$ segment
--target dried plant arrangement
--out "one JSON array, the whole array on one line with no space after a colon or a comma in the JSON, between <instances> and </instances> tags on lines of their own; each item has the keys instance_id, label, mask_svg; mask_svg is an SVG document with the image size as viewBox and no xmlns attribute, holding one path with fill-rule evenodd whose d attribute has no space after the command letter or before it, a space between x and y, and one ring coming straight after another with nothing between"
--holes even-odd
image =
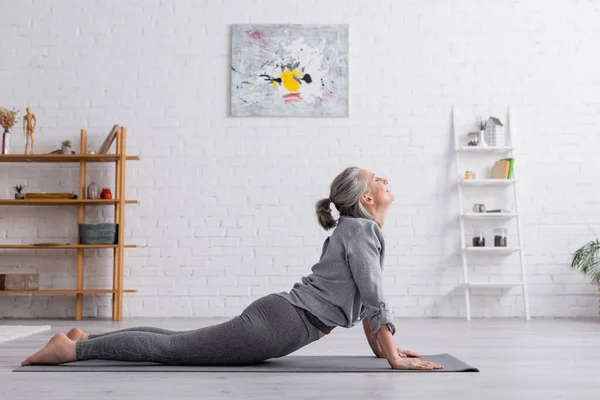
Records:
<instances>
[{"instance_id":1,"label":"dried plant arrangement","mask_svg":"<svg viewBox=\"0 0 600 400\"><path fill-rule=\"evenodd\" d=\"M16 119L16 115L19 111L20 110L15 110L11 111L6 109L2 107L0 107L0 125L5 129L3 130L7 131L14 126Z\"/></svg>"}]
</instances>

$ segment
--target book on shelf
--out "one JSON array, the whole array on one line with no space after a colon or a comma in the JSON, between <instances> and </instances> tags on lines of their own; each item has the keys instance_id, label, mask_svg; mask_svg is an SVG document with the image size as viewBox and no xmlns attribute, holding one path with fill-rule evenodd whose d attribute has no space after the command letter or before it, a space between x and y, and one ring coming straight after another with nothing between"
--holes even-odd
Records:
<instances>
[{"instance_id":1,"label":"book on shelf","mask_svg":"<svg viewBox=\"0 0 600 400\"><path fill-rule=\"evenodd\" d=\"M502 160L507 161L510 163L509 167L508 176L507 174L507 179L512 179L513 177L513 172L514 158L510 157L512 158L506 158Z\"/></svg>"},{"instance_id":2,"label":"book on shelf","mask_svg":"<svg viewBox=\"0 0 600 400\"><path fill-rule=\"evenodd\" d=\"M507 209L503 209L502 208L498 209L494 209L486 210L486 213L510 213L511 211Z\"/></svg>"},{"instance_id":3,"label":"book on shelf","mask_svg":"<svg viewBox=\"0 0 600 400\"><path fill-rule=\"evenodd\" d=\"M117 124L115 124L109 133L100 147L97 153L100 154L106 154L116 137L116 136L120 129L120 126Z\"/></svg>"},{"instance_id":4,"label":"book on shelf","mask_svg":"<svg viewBox=\"0 0 600 400\"><path fill-rule=\"evenodd\" d=\"M512 179L513 174L513 170L514 158L508 158L502 159L497 161L492 168L492 179Z\"/></svg>"}]
</instances>

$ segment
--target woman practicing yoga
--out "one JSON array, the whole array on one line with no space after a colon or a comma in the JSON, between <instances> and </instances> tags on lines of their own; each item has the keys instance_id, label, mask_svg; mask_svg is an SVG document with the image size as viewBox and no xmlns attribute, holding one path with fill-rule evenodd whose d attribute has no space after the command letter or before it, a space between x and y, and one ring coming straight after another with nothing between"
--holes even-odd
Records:
<instances>
[{"instance_id":1,"label":"woman practicing yoga","mask_svg":"<svg viewBox=\"0 0 600 400\"><path fill-rule=\"evenodd\" d=\"M389 207L395 197L387 188L388 181L366 170L355 167L348 167L332 181L329 198L317 201L316 208L318 222L326 230L336 228L323 244L320 260L312 268L312 273L298 281L289 292L272 293L254 301L239 315L224 323L186 331L172 331L150 327L129 328L101 334L87 334L78 328L53 336L45 347L22 362L23 366L33 364L58 364L95 359L124 361L151 362L174 365L250 365L272 358L283 357L319 339L338 326L353 327L361 320L369 345L377 357L386 358L392 369L441 369L441 365L421 360L420 355L411 351L396 348L392 337L396 329L393 323L394 316L385 298L382 277L385 246L381 230ZM341 215L336 221L331 213L332 202Z\"/></svg>"}]
</instances>

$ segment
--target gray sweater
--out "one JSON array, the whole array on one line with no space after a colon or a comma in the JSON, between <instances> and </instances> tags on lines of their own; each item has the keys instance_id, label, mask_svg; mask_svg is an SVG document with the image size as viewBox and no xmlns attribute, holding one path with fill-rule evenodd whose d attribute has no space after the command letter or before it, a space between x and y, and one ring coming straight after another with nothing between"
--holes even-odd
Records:
<instances>
[{"instance_id":1,"label":"gray sweater","mask_svg":"<svg viewBox=\"0 0 600 400\"><path fill-rule=\"evenodd\" d=\"M296 282L289 293L284 291L276 294L287 299L293 305L308 311L329 327L341 326L351 328L365 317L369 317L369 321L374 337L383 324L387 324L391 332L395 334L395 327L393 323L394 315L387 303L383 289L383 266L385 246L382 233L377 223L370 219L341 216L331 236L326 239L323 246L320 259L313 267L310 275L302 277L301 282Z\"/></svg>"}]
</instances>

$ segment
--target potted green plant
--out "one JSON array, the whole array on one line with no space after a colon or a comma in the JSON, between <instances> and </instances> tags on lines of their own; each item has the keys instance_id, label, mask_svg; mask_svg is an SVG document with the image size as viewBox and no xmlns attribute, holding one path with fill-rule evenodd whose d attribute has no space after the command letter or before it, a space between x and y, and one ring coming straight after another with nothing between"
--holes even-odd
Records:
<instances>
[{"instance_id":1,"label":"potted green plant","mask_svg":"<svg viewBox=\"0 0 600 400\"><path fill-rule=\"evenodd\" d=\"M71 154L71 144L70 140L66 140L62 142L62 154Z\"/></svg>"},{"instance_id":2,"label":"potted green plant","mask_svg":"<svg viewBox=\"0 0 600 400\"><path fill-rule=\"evenodd\" d=\"M599 296L600 294L600 239L597 237L596 239L589 242L575 251L572 258L571 265L572 268L581 272L588 276L596 286L597 284Z\"/></svg>"},{"instance_id":3,"label":"potted green plant","mask_svg":"<svg viewBox=\"0 0 600 400\"><path fill-rule=\"evenodd\" d=\"M16 192L15 195L15 199L25 199L25 194L23 193L22 192L24 188L24 186L22 185L17 185L13 187Z\"/></svg>"}]
</instances>

